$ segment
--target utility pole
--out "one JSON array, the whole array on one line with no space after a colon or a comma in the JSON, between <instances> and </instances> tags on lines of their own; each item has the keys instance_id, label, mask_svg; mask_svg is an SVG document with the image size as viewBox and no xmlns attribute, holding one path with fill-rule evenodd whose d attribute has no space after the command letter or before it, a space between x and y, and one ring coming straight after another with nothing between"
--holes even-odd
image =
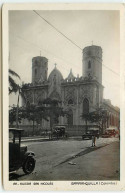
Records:
<instances>
[{"instance_id":1,"label":"utility pole","mask_svg":"<svg viewBox=\"0 0 125 196\"><path fill-rule=\"evenodd\" d=\"M18 97L17 104L16 117L16 127L18 128L19 127L18 122L19 109L19 100L20 92L20 88L19 90Z\"/></svg>"}]
</instances>

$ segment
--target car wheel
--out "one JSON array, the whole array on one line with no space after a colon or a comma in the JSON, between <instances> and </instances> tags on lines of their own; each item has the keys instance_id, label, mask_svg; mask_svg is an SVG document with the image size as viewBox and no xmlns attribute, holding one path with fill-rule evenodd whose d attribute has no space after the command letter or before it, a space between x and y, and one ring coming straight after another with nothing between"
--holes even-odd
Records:
<instances>
[{"instance_id":1,"label":"car wheel","mask_svg":"<svg viewBox=\"0 0 125 196\"><path fill-rule=\"evenodd\" d=\"M34 158L30 157L29 156L23 166L23 170L25 174L29 174L32 173L35 167L35 162Z\"/></svg>"}]
</instances>

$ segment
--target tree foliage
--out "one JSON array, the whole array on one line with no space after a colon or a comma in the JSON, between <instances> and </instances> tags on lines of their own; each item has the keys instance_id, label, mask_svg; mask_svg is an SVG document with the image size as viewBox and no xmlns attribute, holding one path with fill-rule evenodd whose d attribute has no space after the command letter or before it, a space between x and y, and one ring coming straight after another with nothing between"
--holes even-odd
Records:
<instances>
[{"instance_id":1,"label":"tree foliage","mask_svg":"<svg viewBox=\"0 0 125 196\"><path fill-rule=\"evenodd\" d=\"M15 82L14 78L16 77L16 78L20 79L20 77L17 73L10 69L9 70L9 94L14 93L12 92L16 93L19 89L19 85Z\"/></svg>"},{"instance_id":2,"label":"tree foliage","mask_svg":"<svg viewBox=\"0 0 125 196\"><path fill-rule=\"evenodd\" d=\"M46 107L45 108L46 113L47 115L50 119L50 126L52 129L53 125L53 124L57 124L59 122L58 120L59 116L64 116L65 114L62 107L60 105L61 102L57 100L49 98L48 98L43 101L44 102L39 103L39 107L42 106Z\"/></svg>"},{"instance_id":3,"label":"tree foliage","mask_svg":"<svg viewBox=\"0 0 125 196\"><path fill-rule=\"evenodd\" d=\"M17 117L17 106L13 106L9 111L9 124L12 125L13 125L14 122L19 121L17 122L21 123L22 119L25 118L24 110L21 106L18 110L18 119L16 119Z\"/></svg>"},{"instance_id":4,"label":"tree foliage","mask_svg":"<svg viewBox=\"0 0 125 196\"><path fill-rule=\"evenodd\" d=\"M59 116L64 116L65 114L62 107L59 104L62 102L55 100L53 100L49 98L48 98L43 101L38 103L37 105L35 104L27 104L26 107L19 107L18 105L18 119L16 119L17 117L17 108L16 106L12 107L9 111L9 121L11 126L14 122L16 122L21 123L22 119L26 119L33 122L33 129L34 131L35 124L40 124L42 120L43 119L47 121L50 119L50 126L52 129L53 125L53 124L57 124Z\"/></svg>"},{"instance_id":5,"label":"tree foliage","mask_svg":"<svg viewBox=\"0 0 125 196\"><path fill-rule=\"evenodd\" d=\"M47 118L47 114L45 110L45 107L44 106L40 106L33 104L28 105L25 109L25 117L29 120L34 121L38 123L41 123L39 122L43 119L48 120Z\"/></svg>"},{"instance_id":6,"label":"tree foliage","mask_svg":"<svg viewBox=\"0 0 125 196\"><path fill-rule=\"evenodd\" d=\"M48 120L47 117L45 110L45 108L43 107L39 107L35 105L31 104L31 105L26 106L28 107L18 107L18 120L17 117L17 106L13 106L9 111L9 121L10 125L13 125L14 122L18 121L18 123L21 123L22 119L26 119L30 121L33 121L33 131L34 129L34 125L35 121L37 123L41 123L39 122L43 119Z\"/></svg>"},{"instance_id":7,"label":"tree foliage","mask_svg":"<svg viewBox=\"0 0 125 196\"><path fill-rule=\"evenodd\" d=\"M87 122L96 123L102 130L103 128L103 127L107 121L109 117L106 109L105 111L103 108L98 108L98 109L92 112L88 113L84 113L81 115L82 119L84 119L86 123L86 127L87 126Z\"/></svg>"},{"instance_id":8,"label":"tree foliage","mask_svg":"<svg viewBox=\"0 0 125 196\"><path fill-rule=\"evenodd\" d=\"M103 129L103 127L107 121L108 121L109 117L107 110L103 109L104 108L100 108L95 111L90 113L90 121L93 123L97 123L100 128Z\"/></svg>"}]
</instances>

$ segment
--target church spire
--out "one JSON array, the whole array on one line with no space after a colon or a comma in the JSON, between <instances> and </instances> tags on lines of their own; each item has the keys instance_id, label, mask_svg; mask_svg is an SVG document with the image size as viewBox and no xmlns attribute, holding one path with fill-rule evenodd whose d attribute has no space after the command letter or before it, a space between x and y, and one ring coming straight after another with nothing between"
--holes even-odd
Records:
<instances>
[{"instance_id":1,"label":"church spire","mask_svg":"<svg viewBox=\"0 0 125 196\"><path fill-rule=\"evenodd\" d=\"M67 78L69 80L71 80L75 78L72 72L72 69L70 69L70 72Z\"/></svg>"}]
</instances>

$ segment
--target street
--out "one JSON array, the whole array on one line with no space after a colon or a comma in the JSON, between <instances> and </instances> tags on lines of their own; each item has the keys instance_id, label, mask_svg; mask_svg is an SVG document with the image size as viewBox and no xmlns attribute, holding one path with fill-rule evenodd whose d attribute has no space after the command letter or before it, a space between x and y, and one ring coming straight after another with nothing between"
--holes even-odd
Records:
<instances>
[{"instance_id":1,"label":"street","mask_svg":"<svg viewBox=\"0 0 125 196\"><path fill-rule=\"evenodd\" d=\"M10 180L21 180L19 181L26 180L43 180L41 181L49 180L47 181L54 180L84 180L119 180L120 171L119 170L119 142L118 138L100 138L96 140L96 147L91 147L91 140L73 139L64 140L35 142L23 142L23 145L27 145L29 151L33 151L35 154L36 164L35 169L32 174L26 175L23 173L22 168L15 173L10 176Z\"/></svg>"}]
</instances>

